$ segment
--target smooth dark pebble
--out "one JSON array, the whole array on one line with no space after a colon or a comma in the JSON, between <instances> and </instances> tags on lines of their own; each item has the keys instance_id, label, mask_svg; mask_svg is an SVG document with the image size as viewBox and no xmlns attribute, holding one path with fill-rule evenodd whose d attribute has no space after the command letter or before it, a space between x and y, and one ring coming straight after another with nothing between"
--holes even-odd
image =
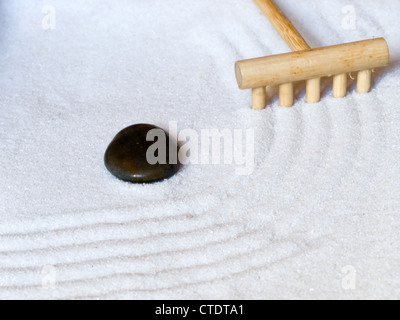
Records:
<instances>
[{"instance_id":1,"label":"smooth dark pebble","mask_svg":"<svg viewBox=\"0 0 400 320\"><path fill-rule=\"evenodd\" d=\"M149 124L137 124L126 128L119 132L110 144L106 151L104 159L106 168L115 176L122 180L134 183L152 183L164 180L170 178L178 172L181 166L179 163L169 163L175 161L169 161L170 143L176 147L176 159L178 159L179 146L163 129ZM147 135L149 131L154 129L158 129L164 131L166 138L166 164L161 164L157 163L153 165L148 162L146 158L146 154L149 147L153 145L158 140L152 141L147 141Z\"/></svg>"}]
</instances>

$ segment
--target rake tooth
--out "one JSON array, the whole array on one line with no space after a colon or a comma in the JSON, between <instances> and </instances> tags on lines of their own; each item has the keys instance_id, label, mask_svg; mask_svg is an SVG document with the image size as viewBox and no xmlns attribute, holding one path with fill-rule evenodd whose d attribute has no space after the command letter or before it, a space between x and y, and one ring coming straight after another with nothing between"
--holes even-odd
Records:
<instances>
[{"instance_id":1,"label":"rake tooth","mask_svg":"<svg viewBox=\"0 0 400 320\"><path fill-rule=\"evenodd\" d=\"M358 93L367 93L369 92L371 88L372 70L364 70L358 72L357 81L357 89Z\"/></svg>"},{"instance_id":2,"label":"rake tooth","mask_svg":"<svg viewBox=\"0 0 400 320\"><path fill-rule=\"evenodd\" d=\"M340 75L335 75L333 78L333 96L336 98L342 98L346 96L347 92L347 74L338 74Z\"/></svg>"},{"instance_id":3,"label":"rake tooth","mask_svg":"<svg viewBox=\"0 0 400 320\"><path fill-rule=\"evenodd\" d=\"M252 91L252 108L255 110L261 110L265 108L266 106L267 98L266 91L266 87L259 87L257 88L253 88Z\"/></svg>"},{"instance_id":4,"label":"rake tooth","mask_svg":"<svg viewBox=\"0 0 400 320\"><path fill-rule=\"evenodd\" d=\"M315 103L320 101L320 93L321 95L320 86L320 78L315 78L317 79L313 79L307 80L306 89L306 101L309 103Z\"/></svg>"},{"instance_id":5,"label":"rake tooth","mask_svg":"<svg viewBox=\"0 0 400 320\"><path fill-rule=\"evenodd\" d=\"M283 107L292 107L294 103L294 88L293 83L284 83L286 84L281 84L279 87L279 97L280 105Z\"/></svg>"}]
</instances>

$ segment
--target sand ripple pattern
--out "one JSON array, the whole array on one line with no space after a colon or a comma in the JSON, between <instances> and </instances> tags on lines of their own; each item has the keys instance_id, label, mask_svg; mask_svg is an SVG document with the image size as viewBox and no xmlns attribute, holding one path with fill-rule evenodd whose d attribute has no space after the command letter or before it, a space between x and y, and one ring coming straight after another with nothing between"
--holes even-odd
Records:
<instances>
[{"instance_id":1,"label":"sand ripple pattern","mask_svg":"<svg viewBox=\"0 0 400 320\"><path fill-rule=\"evenodd\" d=\"M157 1L122 1L116 7L106 0L97 1L98 12L91 12L92 0L81 6L58 0L58 35L32 30L38 40L30 44L37 54L33 57L17 49L24 39L24 22L12 27L11 22L18 9L29 23L37 6L35 1L18 0L12 5L0 4L4 23L11 28L10 35L0 35L9 63L19 60L14 71L2 64L3 74L15 76L1 83L0 112L1 136L0 155L0 298L86 299L145 298L245 298L314 297L333 298L342 297L341 267L351 263L364 272L364 284L350 297L373 297L381 289L389 299L400 293L399 257L390 254L399 249L399 166L400 155L399 66L394 64L387 72L378 74L376 86L369 95L357 95L352 86L346 99L332 99L328 86L321 103L304 104L304 84L299 84L297 103L292 109L278 107L276 89L269 87L271 106L257 113L249 109L249 93L236 88L232 67L235 60L287 51L286 47L249 0L198 1L186 10L182 0ZM178 121L180 128L229 128L254 129L256 133L256 166L252 176L235 176L235 166L189 165L170 181L150 186L137 186L117 181L107 173L102 165L102 153L113 134L126 125L141 121L167 126L169 121ZM280 4L296 22L306 16L321 28L317 30L303 26L302 33L312 32L311 41L318 45L350 41L333 20L331 12L341 11L346 2L313 1L311 12L299 3L297 12L287 0ZM379 19L379 35L390 38L392 33L379 18L383 10L372 13L364 11L357 39L372 37L367 31ZM68 64L72 66L61 86L45 74L62 71ZM78 28L73 22L90 16L87 35L77 36ZM66 56L53 71L44 67L57 61L52 53ZM46 289L49 278L48 267L54 271L54 289ZM67 44L80 52L79 56L65 53ZM75 83L84 64L87 70L80 83ZM121 22L118 30L109 29L114 18ZM27 81L32 88L28 97L21 94L27 88ZM122 39L127 33L132 35L132 41ZM328 43L323 36L326 32L332 36ZM170 61L180 61L179 69ZM374 277L379 270L383 280ZM387 5L400 6L395 0Z\"/></svg>"}]
</instances>

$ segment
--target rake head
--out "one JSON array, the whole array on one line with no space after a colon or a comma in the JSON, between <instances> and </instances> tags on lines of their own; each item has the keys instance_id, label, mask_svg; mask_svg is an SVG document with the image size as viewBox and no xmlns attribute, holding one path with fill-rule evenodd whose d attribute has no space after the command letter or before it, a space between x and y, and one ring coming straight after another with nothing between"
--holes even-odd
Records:
<instances>
[{"instance_id":1,"label":"rake head","mask_svg":"<svg viewBox=\"0 0 400 320\"><path fill-rule=\"evenodd\" d=\"M282 12L273 0L253 0L268 19L288 45L295 52L254 59L246 60L237 62L235 68L238 85L242 89L252 89L253 109L264 109L266 105L266 86L279 85L280 105L288 107L294 106L293 82L307 80L307 92L306 96L307 102L320 102L320 78L326 76L333 76L333 95L338 98L345 97L347 90L347 73L358 72L357 87L358 93L365 93L370 91L371 83L372 69L389 65L389 49L385 39L381 38L350 43L314 49L311 48L289 20Z\"/></svg>"}]
</instances>

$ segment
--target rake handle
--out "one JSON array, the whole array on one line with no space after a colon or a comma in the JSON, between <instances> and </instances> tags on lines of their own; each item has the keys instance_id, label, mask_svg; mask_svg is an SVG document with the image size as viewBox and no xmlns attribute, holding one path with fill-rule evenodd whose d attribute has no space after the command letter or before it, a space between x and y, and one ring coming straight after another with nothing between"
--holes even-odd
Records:
<instances>
[{"instance_id":1,"label":"rake handle","mask_svg":"<svg viewBox=\"0 0 400 320\"><path fill-rule=\"evenodd\" d=\"M282 38L288 45L292 51L300 51L310 49L310 47L298 31L284 14L275 3L273 0L253 0L274 27L278 32Z\"/></svg>"}]
</instances>

